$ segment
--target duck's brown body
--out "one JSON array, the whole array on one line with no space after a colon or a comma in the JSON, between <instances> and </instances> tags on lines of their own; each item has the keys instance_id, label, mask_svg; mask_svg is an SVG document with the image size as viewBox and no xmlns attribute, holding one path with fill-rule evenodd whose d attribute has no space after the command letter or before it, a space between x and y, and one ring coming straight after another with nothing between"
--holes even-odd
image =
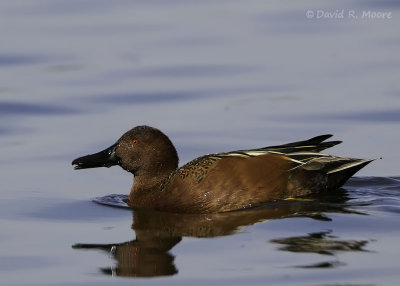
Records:
<instances>
[{"instance_id":1,"label":"duck's brown body","mask_svg":"<svg viewBox=\"0 0 400 286\"><path fill-rule=\"evenodd\" d=\"M293 188L289 183L287 171L290 167L291 161L279 155L267 154L262 156L245 158L239 157L216 158L211 155L203 157L189 163L176 171L162 183L150 191L134 184L129 197L129 205L176 212L189 212L193 213L212 212L222 212L250 207L261 203L288 197Z\"/></svg>"},{"instance_id":2,"label":"duck's brown body","mask_svg":"<svg viewBox=\"0 0 400 286\"><path fill-rule=\"evenodd\" d=\"M128 204L133 207L154 209L171 212L188 213L200 213L223 212L246 208L277 200L307 195L314 192L323 191L339 188L356 172L371 161L367 160L339 157L317 153L322 150L340 143L340 141L322 142L331 136L329 135L320 136L307 140L283 145L251 150L245 150L207 155L196 159L179 168L177 153L167 136L156 129L145 126L141 126L132 129L126 133L110 148L96 154L79 158L73 161L77 169L111 165L118 164L135 175L134 182L130 193ZM109 158L100 160L104 155Z\"/></svg>"}]
</instances>

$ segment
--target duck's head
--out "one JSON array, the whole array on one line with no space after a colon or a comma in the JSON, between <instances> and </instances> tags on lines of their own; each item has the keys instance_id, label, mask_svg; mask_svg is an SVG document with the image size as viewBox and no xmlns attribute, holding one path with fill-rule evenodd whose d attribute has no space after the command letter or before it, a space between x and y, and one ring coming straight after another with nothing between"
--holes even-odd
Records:
<instances>
[{"instance_id":1,"label":"duck's head","mask_svg":"<svg viewBox=\"0 0 400 286\"><path fill-rule=\"evenodd\" d=\"M158 129L147 126L137 126L127 132L114 144L108 148L97 153L81 157L73 160L72 165L75 165L75 169L80 169L100 167L110 167L115 165L119 165L124 169L136 175L140 175L144 174L151 175L156 175L169 173L176 169L178 165L178 156L175 148L169 138Z\"/></svg>"}]
</instances>

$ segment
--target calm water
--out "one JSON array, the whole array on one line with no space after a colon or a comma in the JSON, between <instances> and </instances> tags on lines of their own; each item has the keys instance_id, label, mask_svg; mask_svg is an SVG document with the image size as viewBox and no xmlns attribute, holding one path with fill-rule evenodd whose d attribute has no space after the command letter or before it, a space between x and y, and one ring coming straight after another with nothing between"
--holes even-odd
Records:
<instances>
[{"instance_id":1,"label":"calm water","mask_svg":"<svg viewBox=\"0 0 400 286\"><path fill-rule=\"evenodd\" d=\"M340 285L398 285L400 278L400 196L399 147L400 143L400 5L398 1L381 0L355 1L243 1L145 1L5 0L0 2L0 167L0 269L1 285ZM128 192L132 182L131 176L118 168L73 171L71 159L108 147L125 131L138 124L147 124L162 129L176 145L182 164L202 154L280 144L328 133L345 142L329 151L334 154L364 158L383 158L367 166L341 190L312 200L279 202L257 209L227 214L207 215L171 215L154 212L135 212L124 207L121 201Z\"/></svg>"}]
</instances>

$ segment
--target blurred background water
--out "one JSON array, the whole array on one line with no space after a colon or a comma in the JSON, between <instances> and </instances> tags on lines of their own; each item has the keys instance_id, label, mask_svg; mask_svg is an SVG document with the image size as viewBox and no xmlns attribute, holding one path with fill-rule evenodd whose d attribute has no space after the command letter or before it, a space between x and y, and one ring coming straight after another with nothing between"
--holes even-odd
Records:
<instances>
[{"instance_id":1,"label":"blurred background water","mask_svg":"<svg viewBox=\"0 0 400 286\"><path fill-rule=\"evenodd\" d=\"M0 270L2 285L118 285L137 284L300 285L397 285L399 278L399 191L400 95L399 73L400 69L400 2L391 0L345 1L161 1L27 0L13 1L0 1L0 137L1 155L0 224ZM346 186L347 192L323 202L296 202L276 205L235 218L237 223L224 224L226 216L186 218L151 215L97 205L90 201L94 197L113 193L127 194L132 182L131 175L117 168L75 172L70 164L73 158L109 147L124 131L141 124L151 125L164 131L176 145L182 164L202 154L280 144L331 132L344 143L328 151L334 154L364 158L382 158L364 169ZM170 275L163 278L130 280L116 276L143 276L146 271L147 276ZM185 221L190 229L176 225L176 221ZM198 232L206 226L210 233ZM167 225L170 231L158 231Z\"/></svg>"}]
</instances>

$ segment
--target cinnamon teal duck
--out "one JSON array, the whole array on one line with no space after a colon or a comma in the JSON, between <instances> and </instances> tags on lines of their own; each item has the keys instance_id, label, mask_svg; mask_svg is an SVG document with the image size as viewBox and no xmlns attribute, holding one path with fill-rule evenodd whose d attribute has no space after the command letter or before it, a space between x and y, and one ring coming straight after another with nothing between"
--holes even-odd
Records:
<instances>
[{"instance_id":1,"label":"cinnamon teal duck","mask_svg":"<svg viewBox=\"0 0 400 286\"><path fill-rule=\"evenodd\" d=\"M211 213L232 211L261 205L270 202L290 198L306 196L314 193L331 191L340 188L348 179L373 160L349 158L323 154L319 152L342 142L340 141L325 141L333 135L322 135L307 140L256 149L210 154L197 158L178 168L178 154L170 139L158 129L147 126L137 126L127 132L112 146L100 152L75 159L72 163L76 169L118 166L133 174L134 180L127 203L132 207L179 213Z\"/></svg>"}]
</instances>

